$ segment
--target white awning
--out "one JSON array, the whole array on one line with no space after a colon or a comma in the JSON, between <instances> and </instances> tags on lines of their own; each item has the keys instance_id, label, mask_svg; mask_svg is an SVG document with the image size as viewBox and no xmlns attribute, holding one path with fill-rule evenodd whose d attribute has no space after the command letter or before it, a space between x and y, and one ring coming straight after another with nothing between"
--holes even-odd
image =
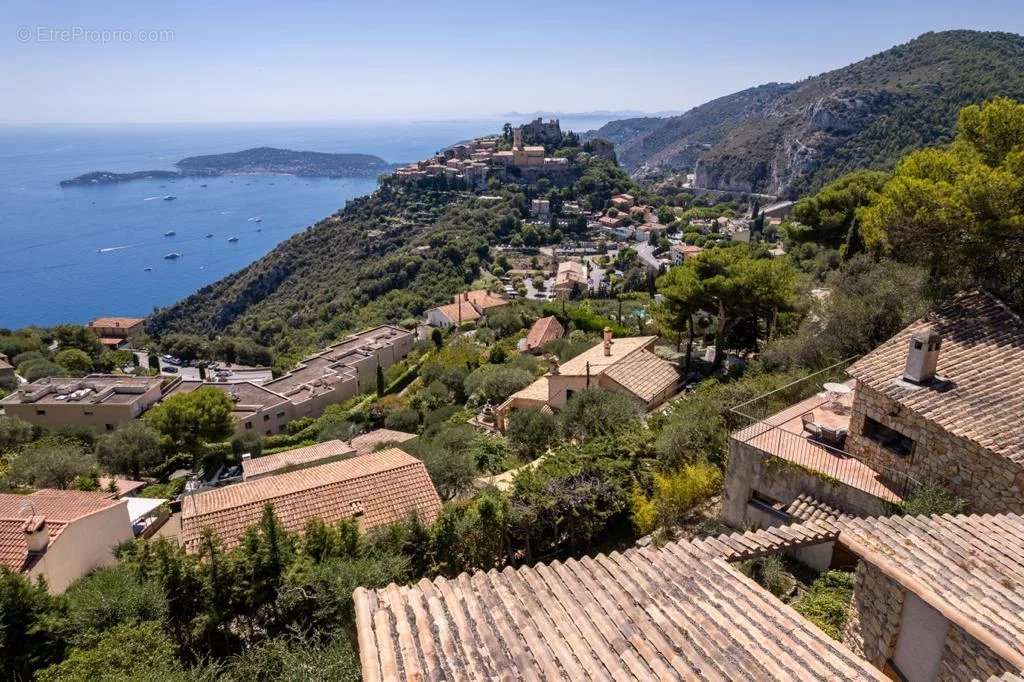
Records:
<instances>
[{"instance_id":1,"label":"white awning","mask_svg":"<svg viewBox=\"0 0 1024 682\"><path fill-rule=\"evenodd\" d=\"M127 507L131 523L136 524L140 519L144 518L163 504L167 503L168 499L154 498L131 497L125 498L127 502Z\"/></svg>"}]
</instances>

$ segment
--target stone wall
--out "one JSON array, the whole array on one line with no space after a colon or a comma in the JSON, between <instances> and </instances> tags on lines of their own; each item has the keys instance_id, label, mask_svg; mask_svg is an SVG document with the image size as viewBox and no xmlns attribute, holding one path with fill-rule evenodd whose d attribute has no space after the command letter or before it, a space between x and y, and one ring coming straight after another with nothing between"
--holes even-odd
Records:
<instances>
[{"instance_id":1,"label":"stone wall","mask_svg":"<svg viewBox=\"0 0 1024 682\"><path fill-rule=\"evenodd\" d=\"M849 432L845 449L884 475L886 467L906 473L919 482L937 483L967 500L972 511L980 513L1024 512L1024 466L988 451L968 440L952 435L938 425L917 415L886 396L863 384L858 384L855 393ZM863 435L865 415L913 439L916 444L911 457L901 457Z\"/></svg>"},{"instance_id":2,"label":"stone wall","mask_svg":"<svg viewBox=\"0 0 1024 682\"><path fill-rule=\"evenodd\" d=\"M854 590L843 635L843 645L881 670L894 654L900 631L905 590L901 585L864 560L858 562ZM971 680L983 680L1017 669L951 622L943 649L937 682L967 682Z\"/></svg>"},{"instance_id":3,"label":"stone wall","mask_svg":"<svg viewBox=\"0 0 1024 682\"><path fill-rule=\"evenodd\" d=\"M802 494L807 494L846 513L858 516L878 516L888 512L884 501L870 494L770 455L747 443L731 438L729 442L729 457L722 514L723 521L736 528L761 525L761 517L748 504L754 490L788 504Z\"/></svg>"},{"instance_id":4,"label":"stone wall","mask_svg":"<svg viewBox=\"0 0 1024 682\"><path fill-rule=\"evenodd\" d=\"M951 624L944 647L941 664L936 682L966 682L972 680L984 680L1001 675L1006 672L1018 672L1016 668L991 651L958 626Z\"/></svg>"},{"instance_id":5,"label":"stone wall","mask_svg":"<svg viewBox=\"0 0 1024 682\"><path fill-rule=\"evenodd\" d=\"M874 567L861 560L857 565L854 592L843 636L843 643L851 650L880 669L884 666L893 653L898 637L904 597L903 588Z\"/></svg>"}]
</instances>

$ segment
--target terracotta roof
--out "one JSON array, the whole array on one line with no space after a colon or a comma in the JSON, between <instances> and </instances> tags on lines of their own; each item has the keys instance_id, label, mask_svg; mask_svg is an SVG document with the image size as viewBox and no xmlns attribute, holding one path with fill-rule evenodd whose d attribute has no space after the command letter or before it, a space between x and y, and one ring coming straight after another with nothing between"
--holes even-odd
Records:
<instances>
[{"instance_id":1,"label":"terracotta roof","mask_svg":"<svg viewBox=\"0 0 1024 682\"><path fill-rule=\"evenodd\" d=\"M310 518L320 518L329 523L345 518L357 517L362 530L399 520L415 509L424 523L431 524L440 509L440 500L421 461L396 448L392 448L375 453L232 485L193 495L182 501L181 539L187 551L196 551L203 527L211 527L228 548L238 544L247 528L258 521L266 504L271 504L283 526L292 531L301 530Z\"/></svg>"},{"instance_id":2,"label":"terracotta roof","mask_svg":"<svg viewBox=\"0 0 1024 682\"><path fill-rule=\"evenodd\" d=\"M696 245L684 244L673 244L670 250L686 255L693 255L702 253L703 249L702 247Z\"/></svg>"},{"instance_id":3,"label":"terracotta roof","mask_svg":"<svg viewBox=\"0 0 1024 682\"><path fill-rule=\"evenodd\" d=\"M380 445L389 443L398 444L417 438L417 435L390 429L381 428L358 435L349 440L349 445L360 455L372 452Z\"/></svg>"},{"instance_id":4,"label":"terracotta roof","mask_svg":"<svg viewBox=\"0 0 1024 682\"><path fill-rule=\"evenodd\" d=\"M89 327L112 327L129 328L144 323L144 318L124 317L101 317L91 320L88 324Z\"/></svg>"},{"instance_id":5,"label":"terracotta roof","mask_svg":"<svg viewBox=\"0 0 1024 682\"><path fill-rule=\"evenodd\" d=\"M467 301L459 300L459 301L439 306L436 308L452 322L456 324L475 321L479 319L481 315L476 306ZM460 307L461 309L461 319L460 316Z\"/></svg>"},{"instance_id":6,"label":"terracotta roof","mask_svg":"<svg viewBox=\"0 0 1024 682\"><path fill-rule=\"evenodd\" d=\"M609 378L644 401L649 402L665 391L670 389L679 381L679 373L675 366L644 349L631 353L627 358L608 367L604 372L604 376Z\"/></svg>"},{"instance_id":7,"label":"terracotta roof","mask_svg":"<svg viewBox=\"0 0 1024 682\"><path fill-rule=\"evenodd\" d=\"M354 453L354 448L340 439L328 441L264 456L247 459L242 462L243 473L245 479L265 475L283 470L307 467L323 460L337 458Z\"/></svg>"},{"instance_id":8,"label":"terracotta roof","mask_svg":"<svg viewBox=\"0 0 1024 682\"><path fill-rule=\"evenodd\" d=\"M466 292L469 301L484 311L496 307L504 306L509 302L506 298L493 294L486 290L474 290Z\"/></svg>"},{"instance_id":9,"label":"terracotta roof","mask_svg":"<svg viewBox=\"0 0 1024 682\"><path fill-rule=\"evenodd\" d=\"M573 282L585 283L587 280L585 267L582 263L575 261L568 260L559 262L556 275L556 284L561 284Z\"/></svg>"},{"instance_id":10,"label":"terracotta roof","mask_svg":"<svg viewBox=\"0 0 1024 682\"><path fill-rule=\"evenodd\" d=\"M984 448L1019 463L1024 463L1024 368L1024 322L1001 302L987 293L975 290L961 293L922 319L917 321L848 368L849 373L861 382L955 435L972 441ZM930 326L942 336L942 343L938 359L937 374L948 381L917 387L901 381L912 332Z\"/></svg>"},{"instance_id":11,"label":"terracotta roof","mask_svg":"<svg viewBox=\"0 0 1024 682\"><path fill-rule=\"evenodd\" d=\"M542 402L546 403L549 398L549 382L547 376L542 376L526 387L515 393L507 400L502 405L510 404L515 399L529 400Z\"/></svg>"},{"instance_id":12,"label":"terracotta roof","mask_svg":"<svg viewBox=\"0 0 1024 682\"><path fill-rule=\"evenodd\" d=\"M587 363L590 362L590 371L591 377L599 374L615 363L621 361L635 351L653 344L657 337L653 336L646 336L642 337L631 337L613 338L611 346L611 356L604 356L602 340L589 349L562 364L559 369L561 375L584 376L587 372Z\"/></svg>"},{"instance_id":13,"label":"terracotta roof","mask_svg":"<svg viewBox=\"0 0 1024 682\"><path fill-rule=\"evenodd\" d=\"M786 510L786 512L794 522L804 522L816 520L836 519L843 515L840 511L810 495L802 494L796 497Z\"/></svg>"},{"instance_id":14,"label":"terracotta roof","mask_svg":"<svg viewBox=\"0 0 1024 682\"><path fill-rule=\"evenodd\" d=\"M526 348L530 350L538 348L551 341L562 337L564 333L564 329L554 316L539 318L531 327L526 338Z\"/></svg>"},{"instance_id":15,"label":"terracotta roof","mask_svg":"<svg viewBox=\"0 0 1024 682\"><path fill-rule=\"evenodd\" d=\"M108 490L110 483L113 482L116 487L116 496L120 496L129 495L146 487L148 483L144 481L140 481L123 478L102 476L99 479L100 490L109 495Z\"/></svg>"},{"instance_id":16,"label":"terracotta roof","mask_svg":"<svg viewBox=\"0 0 1024 682\"><path fill-rule=\"evenodd\" d=\"M0 494L0 564L14 571L25 571L31 567L26 545L24 527L29 518L44 518L51 544L68 525L80 519L125 502L110 499L105 493L43 489L28 495Z\"/></svg>"},{"instance_id":17,"label":"terracotta roof","mask_svg":"<svg viewBox=\"0 0 1024 682\"><path fill-rule=\"evenodd\" d=\"M882 675L714 554L692 543L680 542L658 549L648 548L499 571L480 572L376 590L356 589L354 596L363 680L444 679L648 680L653 679L882 680Z\"/></svg>"},{"instance_id":18,"label":"terracotta roof","mask_svg":"<svg viewBox=\"0 0 1024 682\"><path fill-rule=\"evenodd\" d=\"M839 539L841 543L905 587L1006 660L1024 669L1024 525L1024 516L1013 514L990 515L913 517L901 516L843 520Z\"/></svg>"}]
</instances>

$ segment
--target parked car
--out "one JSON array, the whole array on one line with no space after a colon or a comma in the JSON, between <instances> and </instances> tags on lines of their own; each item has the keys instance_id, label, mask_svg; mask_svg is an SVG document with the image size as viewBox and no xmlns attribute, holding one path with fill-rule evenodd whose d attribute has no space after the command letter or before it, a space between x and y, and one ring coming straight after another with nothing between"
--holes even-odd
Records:
<instances>
[{"instance_id":1,"label":"parked car","mask_svg":"<svg viewBox=\"0 0 1024 682\"><path fill-rule=\"evenodd\" d=\"M174 373L178 373L178 368L173 366L164 366L162 369L163 372L172 374Z\"/></svg>"}]
</instances>

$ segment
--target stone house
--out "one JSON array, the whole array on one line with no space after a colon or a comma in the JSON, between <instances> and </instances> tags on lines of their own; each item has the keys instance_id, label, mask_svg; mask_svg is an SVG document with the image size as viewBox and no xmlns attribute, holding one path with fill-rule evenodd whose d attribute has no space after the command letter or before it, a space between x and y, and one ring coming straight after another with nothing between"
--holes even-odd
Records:
<instances>
[{"instance_id":1,"label":"stone house","mask_svg":"<svg viewBox=\"0 0 1024 682\"><path fill-rule=\"evenodd\" d=\"M965 499L973 512L1024 512L1024 352L1024 323L1001 302L981 290L961 293L854 363L847 371L852 380L817 393L767 417L756 414L756 404L770 395L734 408L751 423L731 435L722 519L735 527L776 525L787 520L786 511L801 494L811 495L845 513L863 516L887 514L914 489L925 484L940 486Z\"/></svg>"}]
</instances>

